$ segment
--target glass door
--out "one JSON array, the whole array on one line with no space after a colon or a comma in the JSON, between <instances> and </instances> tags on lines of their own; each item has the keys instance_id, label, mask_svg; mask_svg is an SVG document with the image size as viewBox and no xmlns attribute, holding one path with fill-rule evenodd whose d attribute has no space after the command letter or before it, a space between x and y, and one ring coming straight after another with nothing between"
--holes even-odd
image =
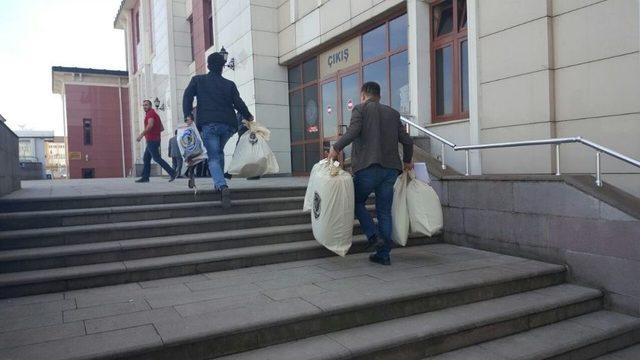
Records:
<instances>
[{"instance_id":1,"label":"glass door","mask_svg":"<svg viewBox=\"0 0 640 360\"><path fill-rule=\"evenodd\" d=\"M323 147L323 158L327 158L331 147L337 139L339 126L338 107L338 94L337 83L335 79L322 83L321 87L322 105L320 110L322 114Z\"/></svg>"},{"instance_id":2,"label":"glass door","mask_svg":"<svg viewBox=\"0 0 640 360\"><path fill-rule=\"evenodd\" d=\"M360 101L360 87L359 72L354 72L340 77L340 87L341 125L339 130L339 134L342 135L350 123L352 110ZM351 152L351 146L347 146L344 150L344 162L350 162Z\"/></svg>"}]
</instances>

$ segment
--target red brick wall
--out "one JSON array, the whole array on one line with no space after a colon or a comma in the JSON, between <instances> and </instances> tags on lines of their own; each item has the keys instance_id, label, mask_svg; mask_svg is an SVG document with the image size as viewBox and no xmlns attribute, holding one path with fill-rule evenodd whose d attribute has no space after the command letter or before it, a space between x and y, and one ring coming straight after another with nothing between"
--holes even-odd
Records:
<instances>
[{"instance_id":1,"label":"red brick wall","mask_svg":"<svg viewBox=\"0 0 640 360\"><path fill-rule=\"evenodd\" d=\"M192 0L193 37L194 55L195 59L196 71L197 74L205 74L207 71L205 57L206 46L205 41L205 23L203 7L204 5L204 0Z\"/></svg>"},{"instance_id":2,"label":"red brick wall","mask_svg":"<svg viewBox=\"0 0 640 360\"><path fill-rule=\"evenodd\" d=\"M82 168L95 168L95 178L122 177L122 155L119 94L118 87L78 85L65 85L65 92L67 123L68 152L81 152L81 160L69 160L69 179L82 178ZM131 168L131 140L129 114L129 104L128 89L122 87L122 108L124 128L125 160L126 171ZM83 128L83 119L92 119L92 145L84 145Z\"/></svg>"}]
</instances>

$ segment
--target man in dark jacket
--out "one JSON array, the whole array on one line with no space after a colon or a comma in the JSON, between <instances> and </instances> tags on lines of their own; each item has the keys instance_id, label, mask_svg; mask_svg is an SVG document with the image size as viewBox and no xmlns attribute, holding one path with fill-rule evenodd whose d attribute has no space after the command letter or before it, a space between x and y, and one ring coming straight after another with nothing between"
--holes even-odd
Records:
<instances>
[{"instance_id":1,"label":"man in dark jacket","mask_svg":"<svg viewBox=\"0 0 640 360\"><path fill-rule=\"evenodd\" d=\"M221 76L226 61L223 55L219 53L212 53L207 59L209 73L205 75L197 75L192 78L184 93L183 100L183 110L186 122L190 124L193 120L193 99L197 97L197 127L201 130L203 141L208 153L208 165L214 184L215 189L220 191L222 206L226 208L230 206L230 193L224 175L224 147L228 140L237 131L236 109L244 119L251 121L253 117L246 105L240 97L235 83Z\"/></svg>"},{"instance_id":2,"label":"man in dark jacket","mask_svg":"<svg viewBox=\"0 0 640 360\"><path fill-rule=\"evenodd\" d=\"M334 145L329 154L329 159L335 159L346 146L353 143L351 159L354 176L355 206L355 213L368 240L368 248L377 247L377 252L370 255L370 261L390 266L390 252L392 245L391 233L392 229L391 209L394 191L393 186L398 176L403 170L407 171L412 169L413 141L406 131L400 120L400 114L391 107L380 104L380 86L374 82L366 82L361 89L361 97L362 103L354 107L352 111L351 123L346 132ZM378 222L378 232L366 207L366 202L371 192L375 192L376 210ZM403 144L403 164L400 159L398 149L398 143Z\"/></svg>"}]
</instances>

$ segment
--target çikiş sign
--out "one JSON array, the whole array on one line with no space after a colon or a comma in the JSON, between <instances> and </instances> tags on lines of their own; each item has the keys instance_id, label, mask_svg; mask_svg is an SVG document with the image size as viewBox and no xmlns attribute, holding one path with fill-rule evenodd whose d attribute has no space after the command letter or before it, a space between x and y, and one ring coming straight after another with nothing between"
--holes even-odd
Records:
<instances>
[{"instance_id":1,"label":"\u00e7iki\u015f sign","mask_svg":"<svg viewBox=\"0 0 640 360\"><path fill-rule=\"evenodd\" d=\"M320 75L323 77L330 75L338 71L360 63L360 38L358 37L331 49L323 53L319 56L320 68Z\"/></svg>"}]
</instances>

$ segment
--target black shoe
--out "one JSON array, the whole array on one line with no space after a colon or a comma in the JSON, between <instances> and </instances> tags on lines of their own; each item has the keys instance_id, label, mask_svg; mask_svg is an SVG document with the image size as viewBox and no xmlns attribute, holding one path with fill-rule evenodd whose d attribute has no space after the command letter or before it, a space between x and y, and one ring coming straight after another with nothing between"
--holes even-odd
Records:
<instances>
[{"instance_id":1,"label":"black shoe","mask_svg":"<svg viewBox=\"0 0 640 360\"><path fill-rule=\"evenodd\" d=\"M220 187L221 200L222 208L227 209L231 207L230 190L227 185Z\"/></svg>"},{"instance_id":2,"label":"black shoe","mask_svg":"<svg viewBox=\"0 0 640 360\"><path fill-rule=\"evenodd\" d=\"M369 256L369 260L372 262L379 264L389 266L387 265L391 265L390 258L383 258L374 253Z\"/></svg>"},{"instance_id":3,"label":"black shoe","mask_svg":"<svg viewBox=\"0 0 640 360\"><path fill-rule=\"evenodd\" d=\"M262 177L258 176L254 176L256 177L251 177L245 178L248 180L258 180Z\"/></svg>"},{"instance_id":4,"label":"black shoe","mask_svg":"<svg viewBox=\"0 0 640 360\"><path fill-rule=\"evenodd\" d=\"M141 178L135 181L137 183L148 183L149 181L149 179L147 178Z\"/></svg>"},{"instance_id":5,"label":"black shoe","mask_svg":"<svg viewBox=\"0 0 640 360\"><path fill-rule=\"evenodd\" d=\"M232 179L232 175L226 172L224 174L224 178L228 180Z\"/></svg>"},{"instance_id":6,"label":"black shoe","mask_svg":"<svg viewBox=\"0 0 640 360\"><path fill-rule=\"evenodd\" d=\"M380 242L377 236L375 235L368 239L368 242L364 249L364 251L370 251L379 247L380 243Z\"/></svg>"},{"instance_id":7,"label":"black shoe","mask_svg":"<svg viewBox=\"0 0 640 360\"><path fill-rule=\"evenodd\" d=\"M173 176L171 176L168 182L173 182L177 177L175 173Z\"/></svg>"}]
</instances>

